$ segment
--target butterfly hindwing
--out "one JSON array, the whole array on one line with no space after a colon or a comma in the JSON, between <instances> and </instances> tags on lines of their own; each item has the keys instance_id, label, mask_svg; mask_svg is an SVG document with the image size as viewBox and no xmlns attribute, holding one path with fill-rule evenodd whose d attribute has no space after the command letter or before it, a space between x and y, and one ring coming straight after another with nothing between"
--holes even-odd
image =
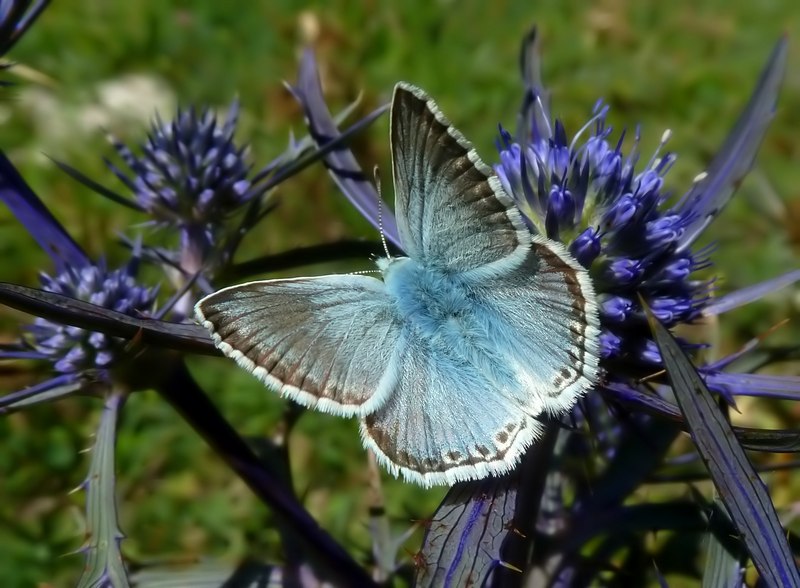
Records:
<instances>
[{"instance_id":1,"label":"butterfly hindwing","mask_svg":"<svg viewBox=\"0 0 800 588\"><path fill-rule=\"evenodd\" d=\"M596 382L598 374L599 348L599 320L594 291L588 275L560 244L536 236L525 261L515 272L477 276L466 284L480 312L486 315L487 334L503 363L512 369L528 393L532 404L542 404L548 413L558 415L570 409L578 398Z\"/></svg>"},{"instance_id":2,"label":"butterfly hindwing","mask_svg":"<svg viewBox=\"0 0 800 588\"><path fill-rule=\"evenodd\" d=\"M516 207L489 166L482 162L468 140L449 123L433 101L421 90L409 84L401 83L395 87L391 113L391 138L396 217L401 241L408 256L423 264L445 268L455 271L464 271L491 264L497 260L520 261L529 245L530 235Z\"/></svg>"},{"instance_id":3,"label":"butterfly hindwing","mask_svg":"<svg viewBox=\"0 0 800 588\"><path fill-rule=\"evenodd\" d=\"M362 418L361 432L365 445L375 452L380 462L393 474L425 486L448 484L505 473L513 468L524 451L541 433L541 425L534 417L542 408L530 405L523 388L510 386L501 387L480 370L462 361L457 355L423 341L409 341L402 345L403 353L399 359L402 366L395 391L378 410Z\"/></svg>"},{"instance_id":4,"label":"butterfly hindwing","mask_svg":"<svg viewBox=\"0 0 800 588\"><path fill-rule=\"evenodd\" d=\"M398 320L381 281L367 276L351 275L252 282L223 289L201 300L196 307L197 318L210 330L217 346L226 354L275 390L306 406L341 415L361 415L376 409L394 388L398 367L396 360L400 330Z\"/></svg>"}]
</instances>

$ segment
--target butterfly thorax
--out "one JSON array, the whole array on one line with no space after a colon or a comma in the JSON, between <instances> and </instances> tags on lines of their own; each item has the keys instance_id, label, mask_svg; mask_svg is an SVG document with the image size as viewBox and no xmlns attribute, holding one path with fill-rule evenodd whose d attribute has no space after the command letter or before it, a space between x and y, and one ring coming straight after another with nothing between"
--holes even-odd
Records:
<instances>
[{"instance_id":1,"label":"butterfly thorax","mask_svg":"<svg viewBox=\"0 0 800 588\"><path fill-rule=\"evenodd\" d=\"M497 317L489 310L459 273L440 268L423 265L409 258L393 258L379 263L387 291L393 299L399 317L407 333L415 339L425 343L430 352L445 355L454 363L475 368L484 373L491 372L495 378L507 383L512 376L495 352L497 345L493 339Z\"/></svg>"},{"instance_id":2,"label":"butterfly thorax","mask_svg":"<svg viewBox=\"0 0 800 588\"><path fill-rule=\"evenodd\" d=\"M426 338L431 338L453 329L466 330L474 329L470 319L475 309L468 288L458 280L457 275L446 270L423 265L409 258L392 258L386 263L380 263L387 291L393 298L402 319L415 327Z\"/></svg>"}]
</instances>

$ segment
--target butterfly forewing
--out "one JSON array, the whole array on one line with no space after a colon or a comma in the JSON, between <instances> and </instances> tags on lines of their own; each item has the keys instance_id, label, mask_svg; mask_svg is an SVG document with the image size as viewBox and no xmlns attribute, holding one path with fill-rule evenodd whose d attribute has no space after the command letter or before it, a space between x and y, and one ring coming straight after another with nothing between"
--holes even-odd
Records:
<instances>
[{"instance_id":1,"label":"butterfly forewing","mask_svg":"<svg viewBox=\"0 0 800 588\"><path fill-rule=\"evenodd\" d=\"M217 345L222 351L275 390L306 406L341 415L362 415L374 410L394 388L398 367L395 357L399 351L400 324L381 281L367 276L350 275L254 282L223 289L201 300L196 307L198 318L210 330Z\"/></svg>"},{"instance_id":2,"label":"butterfly forewing","mask_svg":"<svg viewBox=\"0 0 800 588\"><path fill-rule=\"evenodd\" d=\"M520 260L531 239L516 207L488 166L482 162L470 143L447 120L432 100L423 91L411 85L402 83L396 86L391 111L391 137L396 217L401 240L408 255L420 263L456 271L467 271L506 258Z\"/></svg>"}]
</instances>

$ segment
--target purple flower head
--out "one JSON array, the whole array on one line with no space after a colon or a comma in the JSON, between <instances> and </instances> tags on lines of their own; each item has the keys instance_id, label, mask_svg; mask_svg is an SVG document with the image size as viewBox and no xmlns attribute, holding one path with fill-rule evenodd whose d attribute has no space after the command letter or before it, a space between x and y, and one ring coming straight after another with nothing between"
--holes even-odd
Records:
<instances>
[{"instance_id":1,"label":"purple flower head","mask_svg":"<svg viewBox=\"0 0 800 588\"><path fill-rule=\"evenodd\" d=\"M141 154L137 155L119 140L111 138L114 147L128 168L125 172L109 163L109 167L132 192L138 205L161 223L180 226L201 225L210 230L252 197L251 182L248 178L251 167L247 160L247 147L238 147L234 141L239 108L234 101L225 121L220 124L213 112L206 108L199 113L193 108L179 109L173 121L166 123L156 116L147 140L141 147Z\"/></svg>"},{"instance_id":2,"label":"purple flower head","mask_svg":"<svg viewBox=\"0 0 800 588\"><path fill-rule=\"evenodd\" d=\"M145 141L136 152L114 137L109 138L125 166L119 166L106 159L106 164L131 193L132 198L118 194L98 184L65 164L58 165L76 179L106 197L149 215L155 225L171 230L174 241L167 247L144 246L144 258L180 270L179 286L199 275L201 288L209 289L207 281L220 264L230 260L239 241L249 226L242 225L242 218L253 224L271 209L264 197L274 185L265 179L284 161L280 159L252 175L248 146L239 146L234 139L240 106L234 100L225 119L220 121L212 110L205 108L198 112L195 108L179 109L173 120L166 122L157 116ZM246 213L238 214L245 207Z\"/></svg>"},{"instance_id":3,"label":"purple flower head","mask_svg":"<svg viewBox=\"0 0 800 588\"><path fill-rule=\"evenodd\" d=\"M157 294L157 288L146 288L136 283L137 259L116 270L108 270L104 261L79 268L70 267L55 276L41 274L41 282L44 290L87 302L132 316L146 316L152 314ZM52 362L55 371L62 375L75 376L90 370L106 379L108 370L119 356L127 341L96 332L91 332L77 327L65 325L42 318L38 318L27 328L29 335L28 343L41 358Z\"/></svg>"},{"instance_id":4,"label":"purple flower head","mask_svg":"<svg viewBox=\"0 0 800 588\"><path fill-rule=\"evenodd\" d=\"M596 104L591 120L572 139L558 119L548 125L542 101L533 99L529 106L539 112L525 118L538 122L520 134L528 139L521 144L502 128L499 142L500 160L495 169L506 191L516 200L532 231L563 242L593 276L600 301L602 332L602 356L607 360L623 358L648 363L653 359L649 330L643 317L638 297L642 296L668 327L696 319L707 297L708 283L696 277L696 270L706 266L707 259L690 251L678 251L678 243L694 213L692 209L678 210L671 208L663 191L664 178L675 159L674 155L662 152L670 134L665 133L659 148L645 164L640 164L639 133L635 135L629 149L625 150L625 132L616 137L606 121L608 108L601 103Z\"/></svg>"},{"instance_id":5,"label":"purple flower head","mask_svg":"<svg viewBox=\"0 0 800 588\"><path fill-rule=\"evenodd\" d=\"M53 275L41 274L43 290L87 302L133 316L150 315L154 308L157 290L144 287L136 282L140 250L139 245L134 246L132 259L120 269L109 271L104 261L93 262L53 216L7 158L0 152L0 198L51 258L55 267ZM47 361L53 365L56 376L26 389L0 397L0 412L41 401L81 389L85 381L110 380L109 371L124 346L123 340L41 318L37 318L26 330L28 334L17 344L9 345L0 350L0 359L21 359Z\"/></svg>"}]
</instances>

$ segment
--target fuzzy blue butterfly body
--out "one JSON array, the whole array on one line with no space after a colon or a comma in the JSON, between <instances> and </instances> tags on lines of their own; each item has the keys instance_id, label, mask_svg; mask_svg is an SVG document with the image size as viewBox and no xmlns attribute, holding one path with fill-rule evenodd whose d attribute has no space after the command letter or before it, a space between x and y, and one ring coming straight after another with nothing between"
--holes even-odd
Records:
<instances>
[{"instance_id":1,"label":"fuzzy blue butterfly body","mask_svg":"<svg viewBox=\"0 0 800 588\"><path fill-rule=\"evenodd\" d=\"M417 87L401 83L396 87L392 106L391 137L398 231L407 256L377 261L383 280L361 275L339 275L254 282L223 289L198 302L196 313L222 351L274 389L304 405L335 414L360 417L363 442L393 474L424 485L443 484L501 474L512 469L543 428L537 416L566 413L598 378L598 320L594 293L587 274L558 243L530 233L510 197L464 137L449 124L433 102Z\"/></svg>"},{"instance_id":2,"label":"fuzzy blue butterfly body","mask_svg":"<svg viewBox=\"0 0 800 588\"><path fill-rule=\"evenodd\" d=\"M382 270L387 292L393 297L397 315L404 325L404 334L408 340L423 342L432 352L443 358L447 357L463 375L475 370L471 377L476 381L484 380L500 387L507 388L513 385L513 373L505 362L501 321L494 311L476 297L469 279L458 273L454 274L441 269L423 266L408 258L400 258L392 261Z\"/></svg>"}]
</instances>

